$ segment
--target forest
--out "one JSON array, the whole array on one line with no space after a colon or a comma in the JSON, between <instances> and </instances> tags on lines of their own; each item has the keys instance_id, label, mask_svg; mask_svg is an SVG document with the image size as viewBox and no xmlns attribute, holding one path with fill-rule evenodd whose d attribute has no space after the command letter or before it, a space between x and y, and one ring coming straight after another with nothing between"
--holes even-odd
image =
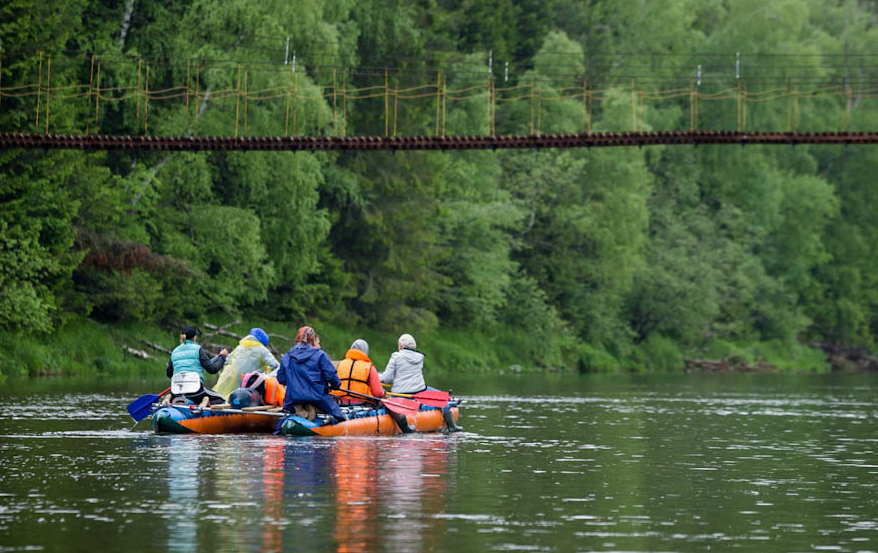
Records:
<instances>
[{"instance_id":1,"label":"forest","mask_svg":"<svg viewBox=\"0 0 878 553\"><path fill-rule=\"evenodd\" d=\"M82 327L175 329L187 321L264 321L286 331L316 320L354 334L366 328L392 342L401 331L436 337L433 345L454 342L457 368L499 362L544 371L682 370L690 359L801 370L828 370L827 348L852 348L868 359L878 332L878 258L871 249L878 236L878 151L872 146L677 146L423 152L155 152L0 149L0 375L37 374L69 357L65 352L46 353L50 361L29 359L22 351ZM0 132L130 135L473 135L687 129L837 132L878 129L878 3L862 0L333 0L195 0L183 3L164 0L7 0L0 5ZM296 86L296 100L240 102L218 91ZM39 92L84 83L104 95L61 101L21 93L39 81ZM184 85L185 100L143 102L144 92L111 102L114 87L159 91ZM430 85L426 95L393 106L388 91ZM694 87L703 99L720 90L736 91L730 100L692 104ZM475 87L490 91L467 101L446 91ZM380 87L341 105L336 93ZM566 88L601 91L600 95L545 93ZM513 100L515 86L531 87L528 99ZM688 91L655 99L648 91Z\"/></svg>"}]
</instances>

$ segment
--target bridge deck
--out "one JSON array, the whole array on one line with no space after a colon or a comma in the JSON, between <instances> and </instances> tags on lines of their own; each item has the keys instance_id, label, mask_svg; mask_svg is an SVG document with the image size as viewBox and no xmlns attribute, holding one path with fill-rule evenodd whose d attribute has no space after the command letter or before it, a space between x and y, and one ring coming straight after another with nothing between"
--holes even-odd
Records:
<instances>
[{"instance_id":1,"label":"bridge deck","mask_svg":"<svg viewBox=\"0 0 878 553\"><path fill-rule=\"evenodd\" d=\"M367 136L339 137L207 137L185 136L130 136L0 133L0 149L67 149L193 151L222 150L284 151L373 150L443 150L620 147L662 145L686 145L719 144L743 145L752 144L878 144L878 132L860 133L797 133L773 132L693 131L683 132L657 132L548 134L485 136L417 136L395 137Z\"/></svg>"}]
</instances>

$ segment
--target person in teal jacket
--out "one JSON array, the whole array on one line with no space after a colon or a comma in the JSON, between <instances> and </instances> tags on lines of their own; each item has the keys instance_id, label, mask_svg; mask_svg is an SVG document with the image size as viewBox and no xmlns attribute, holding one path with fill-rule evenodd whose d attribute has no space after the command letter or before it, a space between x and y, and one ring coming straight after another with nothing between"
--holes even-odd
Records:
<instances>
[{"instance_id":1,"label":"person in teal jacket","mask_svg":"<svg viewBox=\"0 0 878 553\"><path fill-rule=\"evenodd\" d=\"M200 345L194 341L199 332L194 326L187 326L182 329L180 334L181 344L174 349L166 368L166 375L170 378L177 374L192 372L198 374L201 381L201 389L196 392L184 394L186 398L198 404L202 403L206 397L211 404L224 403L223 397L204 386L204 373L214 374L220 371L224 365L228 352L224 347L215 358L210 358Z\"/></svg>"}]
</instances>

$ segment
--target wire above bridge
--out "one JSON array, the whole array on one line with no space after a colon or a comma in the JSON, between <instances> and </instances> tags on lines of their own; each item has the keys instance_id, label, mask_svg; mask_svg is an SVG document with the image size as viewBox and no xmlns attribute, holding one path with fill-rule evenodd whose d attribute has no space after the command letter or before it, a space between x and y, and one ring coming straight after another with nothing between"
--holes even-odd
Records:
<instances>
[{"instance_id":1,"label":"wire above bridge","mask_svg":"<svg viewBox=\"0 0 878 553\"><path fill-rule=\"evenodd\" d=\"M187 151L382 151L512 149L619 147L666 145L708 145L715 144L736 145L773 144L781 145L818 144L852 145L857 144L878 144L878 132L862 133L840 132L836 133L745 132L723 131L669 131L661 132L542 134L490 136L397 136L309 137L209 137L187 136L131 136L0 133L0 149L71 149L94 150Z\"/></svg>"}]
</instances>

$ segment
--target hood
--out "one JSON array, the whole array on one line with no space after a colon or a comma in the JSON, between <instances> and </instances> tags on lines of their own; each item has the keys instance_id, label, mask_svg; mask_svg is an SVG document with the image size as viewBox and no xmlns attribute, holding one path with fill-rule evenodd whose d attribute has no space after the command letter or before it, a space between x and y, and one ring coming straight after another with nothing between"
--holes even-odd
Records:
<instances>
[{"instance_id":1,"label":"hood","mask_svg":"<svg viewBox=\"0 0 878 553\"><path fill-rule=\"evenodd\" d=\"M243 347L249 348L257 346L262 344L258 341L251 335L249 335L239 341L239 345Z\"/></svg>"},{"instance_id":2,"label":"hood","mask_svg":"<svg viewBox=\"0 0 878 553\"><path fill-rule=\"evenodd\" d=\"M356 349L349 349L345 355L345 359L352 359L356 361L363 361L367 362L372 363L369 357L361 351Z\"/></svg>"},{"instance_id":3,"label":"hood","mask_svg":"<svg viewBox=\"0 0 878 553\"><path fill-rule=\"evenodd\" d=\"M418 351L410 349L402 349L397 352L399 355L408 361L413 364L417 364L423 360L425 356L424 354Z\"/></svg>"},{"instance_id":4,"label":"hood","mask_svg":"<svg viewBox=\"0 0 878 553\"><path fill-rule=\"evenodd\" d=\"M307 344L299 344L290 351L290 355L296 362L301 363L306 361L315 356L320 354L323 350Z\"/></svg>"}]
</instances>

